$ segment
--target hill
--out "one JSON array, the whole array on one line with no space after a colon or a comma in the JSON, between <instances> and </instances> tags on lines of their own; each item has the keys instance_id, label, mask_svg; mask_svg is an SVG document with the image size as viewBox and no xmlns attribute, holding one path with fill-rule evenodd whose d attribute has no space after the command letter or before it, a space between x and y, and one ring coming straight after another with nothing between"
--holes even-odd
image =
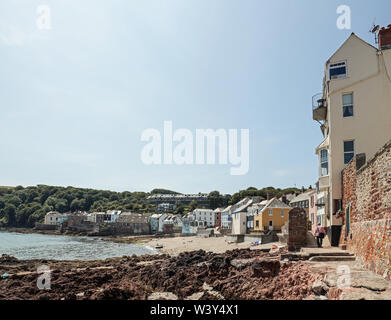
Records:
<instances>
[{"instance_id":1,"label":"hill","mask_svg":"<svg viewBox=\"0 0 391 320\"><path fill-rule=\"evenodd\" d=\"M144 201L149 194L142 192L118 192L70 187L61 187L53 186L40 185L23 188L23 186L0 188L0 226L15 227L33 227L36 222L41 222L48 211L56 210L62 213L72 211L104 211L112 209L145 212L153 210L153 206Z\"/></svg>"},{"instance_id":2,"label":"hill","mask_svg":"<svg viewBox=\"0 0 391 320\"><path fill-rule=\"evenodd\" d=\"M145 213L155 211L156 205L148 203L147 197L152 194L180 194L180 193L164 189L154 189L150 193L142 192L117 192L111 191L72 187L65 187L41 185L25 187L21 186L13 187L0 187L0 227L33 227L36 222L42 222L46 213L54 210L62 213L80 211L96 211L100 212L110 210L134 211L135 212ZM298 188L291 188L283 189L271 187L259 189L252 187L240 191L232 195L222 195L217 191L210 192L208 196L209 202L209 207L213 209L235 203L246 197L257 196L264 198L279 197L284 193L288 193L293 191L300 192ZM180 204L175 212L179 213L184 213L190 211L200 206L194 200L190 205L186 207Z\"/></svg>"}]
</instances>

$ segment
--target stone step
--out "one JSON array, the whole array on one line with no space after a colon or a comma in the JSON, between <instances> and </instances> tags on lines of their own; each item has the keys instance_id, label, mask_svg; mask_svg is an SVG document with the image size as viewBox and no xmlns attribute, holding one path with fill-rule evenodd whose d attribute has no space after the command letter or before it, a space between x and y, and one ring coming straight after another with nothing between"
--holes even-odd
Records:
<instances>
[{"instance_id":1,"label":"stone step","mask_svg":"<svg viewBox=\"0 0 391 320\"><path fill-rule=\"evenodd\" d=\"M353 255L346 256L326 255L321 255L319 256L313 256L309 258L309 261L323 262L328 261L355 261L356 257Z\"/></svg>"},{"instance_id":2,"label":"stone step","mask_svg":"<svg viewBox=\"0 0 391 320\"><path fill-rule=\"evenodd\" d=\"M353 256L355 255L347 251L337 251L335 252L309 252L309 257L329 256L338 257L346 257Z\"/></svg>"}]
</instances>

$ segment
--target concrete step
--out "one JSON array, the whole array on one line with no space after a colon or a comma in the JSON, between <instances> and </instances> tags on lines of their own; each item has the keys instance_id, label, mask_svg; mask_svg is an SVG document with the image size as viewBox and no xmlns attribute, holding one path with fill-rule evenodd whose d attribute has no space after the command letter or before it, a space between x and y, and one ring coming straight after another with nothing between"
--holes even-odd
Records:
<instances>
[{"instance_id":1,"label":"concrete step","mask_svg":"<svg viewBox=\"0 0 391 320\"><path fill-rule=\"evenodd\" d=\"M339 251L341 252L336 251L338 252L312 252L308 253L310 258L313 257L327 256L338 257L346 257L353 256L355 255L347 251Z\"/></svg>"},{"instance_id":2,"label":"concrete step","mask_svg":"<svg viewBox=\"0 0 391 320\"><path fill-rule=\"evenodd\" d=\"M318 256L313 256L309 258L309 261L323 262L332 261L355 261L356 259L357 258L353 255L342 256L334 255L322 255Z\"/></svg>"}]
</instances>

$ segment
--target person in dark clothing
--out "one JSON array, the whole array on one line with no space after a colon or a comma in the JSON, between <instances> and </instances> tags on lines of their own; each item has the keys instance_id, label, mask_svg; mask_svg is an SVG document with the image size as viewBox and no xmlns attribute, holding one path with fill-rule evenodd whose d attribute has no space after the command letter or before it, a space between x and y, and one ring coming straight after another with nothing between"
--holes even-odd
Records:
<instances>
[{"instance_id":1,"label":"person in dark clothing","mask_svg":"<svg viewBox=\"0 0 391 320\"><path fill-rule=\"evenodd\" d=\"M317 244L318 248L320 248L322 247L323 239L325 236L325 228L319 223L315 231L316 241L317 239Z\"/></svg>"}]
</instances>

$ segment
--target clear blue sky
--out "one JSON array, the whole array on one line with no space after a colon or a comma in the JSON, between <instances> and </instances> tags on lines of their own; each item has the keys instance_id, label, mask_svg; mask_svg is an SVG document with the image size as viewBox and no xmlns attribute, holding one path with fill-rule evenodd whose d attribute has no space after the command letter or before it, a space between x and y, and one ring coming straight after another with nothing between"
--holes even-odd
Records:
<instances>
[{"instance_id":1,"label":"clear blue sky","mask_svg":"<svg viewBox=\"0 0 391 320\"><path fill-rule=\"evenodd\" d=\"M31 185L42 184L99 188L120 191L149 191L154 188L162 187L188 193L217 191L231 193L250 186L260 187L267 186L284 187L314 184L317 177L317 159L313 150L323 140L319 125L311 119L311 96L321 90L324 63L352 32L373 44L373 36L368 32L374 19L383 27L391 23L391 1L333 1L189 0L153 0L123 1L90 0L38 1L2 0L0 6L0 185ZM229 166L145 166L139 158L144 143L139 138L145 128L163 129L163 120L172 120L174 128L213 128L250 128L250 170L246 176L230 176ZM41 31L36 28L36 7L45 3L51 8L52 30ZM337 7L342 4L350 5L352 12L352 29L340 31L336 26Z\"/></svg>"}]
</instances>

